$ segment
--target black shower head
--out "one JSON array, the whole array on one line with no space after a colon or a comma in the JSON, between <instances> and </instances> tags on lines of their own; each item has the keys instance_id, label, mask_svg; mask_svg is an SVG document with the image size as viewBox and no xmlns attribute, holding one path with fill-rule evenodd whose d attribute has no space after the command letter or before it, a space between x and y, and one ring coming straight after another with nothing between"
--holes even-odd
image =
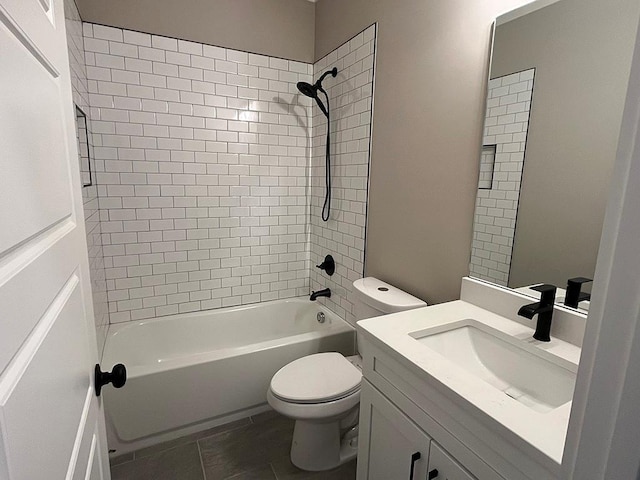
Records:
<instances>
[{"instance_id":1,"label":"black shower head","mask_svg":"<svg viewBox=\"0 0 640 480\"><path fill-rule=\"evenodd\" d=\"M322 82L326 76L330 74L334 77L338 76L337 75L337 69L336 67L324 73L318 80L314 85L312 85L306 82L298 82L297 85L298 90L304 95L313 99L315 99L319 107L328 118L328 112L326 108L318 96L318 91L322 91L326 96L326 93L322 87Z\"/></svg>"},{"instance_id":2,"label":"black shower head","mask_svg":"<svg viewBox=\"0 0 640 480\"><path fill-rule=\"evenodd\" d=\"M322 82L326 76L330 74L334 77L338 76L337 75L337 69L335 66L333 69L326 72L320 77L316 83L312 85L306 82L298 82L297 85L298 90L303 94L311 98L317 98L318 94L318 90L322 90Z\"/></svg>"},{"instance_id":3,"label":"black shower head","mask_svg":"<svg viewBox=\"0 0 640 480\"><path fill-rule=\"evenodd\" d=\"M310 84L306 82L298 82L297 85L298 90L304 95L311 98L317 98L317 88L313 85Z\"/></svg>"}]
</instances>

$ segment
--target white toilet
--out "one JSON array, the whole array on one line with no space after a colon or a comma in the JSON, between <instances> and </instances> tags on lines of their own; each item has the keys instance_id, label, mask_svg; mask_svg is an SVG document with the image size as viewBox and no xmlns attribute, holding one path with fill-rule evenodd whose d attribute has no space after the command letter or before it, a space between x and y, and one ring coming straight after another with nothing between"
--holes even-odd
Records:
<instances>
[{"instance_id":1,"label":"white toilet","mask_svg":"<svg viewBox=\"0 0 640 480\"><path fill-rule=\"evenodd\" d=\"M361 375L361 359L358 355L346 358L335 351L310 355L296 360L284 366L272 378L267 398L272 408L282 414L296 420L291 450L291 463L304 470L313 471L329 470L354 458L357 453L357 427L359 408ZM425 306L425 302L373 277L368 277L354 281L353 298L355 320L359 320Z\"/></svg>"}]
</instances>

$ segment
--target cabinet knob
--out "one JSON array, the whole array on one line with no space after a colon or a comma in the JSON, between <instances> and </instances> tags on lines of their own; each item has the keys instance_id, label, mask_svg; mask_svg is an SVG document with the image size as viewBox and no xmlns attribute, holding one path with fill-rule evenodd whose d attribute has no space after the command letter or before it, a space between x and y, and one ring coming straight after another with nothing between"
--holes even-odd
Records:
<instances>
[{"instance_id":1,"label":"cabinet knob","mask_svg":"<svg viewBox=\"0 0 640 480\"><path fill-rule=\"evenodd\" d=\"M427 476L427 480L432 480L438 477L439 473L437 469L432 469L434 470L429 471Z\"/></svg>"},{"instance_id":2,"label":"cabinet knob","mask_svg":"<svg viewBox=\"0 0 640 480\"><path fill-rule=\"evenodd\" d=\"M414 453L411 456L411 462L409 480L413 480L415 464L421 457L421 453L419 451Z\"/></svg>"},{"instance_id":3,"label":"cabinet knob","mask_svg":"<svg viewBox=\"0 0 640 480\"><path fill-rule=\"evenodd\" d=\"M126 367L122 364L118 364L114 365L111 372L102 372L99 364L96 363L94 372L95 376L95 386L96 396L100 396L102 387L111 382L114 388L121 388L126 382L127 377L126 372Z\"/></svg>"}]
</instances>

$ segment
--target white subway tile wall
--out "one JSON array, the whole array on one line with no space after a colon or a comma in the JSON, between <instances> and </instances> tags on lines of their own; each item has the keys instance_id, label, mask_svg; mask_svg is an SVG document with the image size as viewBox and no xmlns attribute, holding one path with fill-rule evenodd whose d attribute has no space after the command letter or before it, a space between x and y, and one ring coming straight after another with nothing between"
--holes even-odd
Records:
<instances>
[{"instance_id":1,"label":"white subway tile wall","mask_svg":"<svg viewBox=\"0 0 640 480\"><path fill-rule=\"evenodd\" d=\"M312 65L93 24L84 23L89 98L98 171L97 175L110 315L112 323L309 294L309 246L308 163L310 147L311 100L297 93L296 81L312 82Z\"/></svg>"},{"instance_id":2,"label":"white subway tile wall","mask_svg":"<svg viewBox=\"0 0 640 480\"><path fill-rule=\"evenodd\" d=\"M317 106L313 107L313 134L311 168L311 285L314 290L330 287L332 294L331 298L319 298L321 302L350 322L354 322L353 305L351 294L353 281L363 276L371 128L376 30L375 23L315 63L313 69L314 79L335 66L339 70L336 78L328 76L322 84L330 97L331 117L331 157L332 193L331 214L328 222L322 222L321 215L325 194L325 154L327 123L326 118ZM336 271L331 278L314 266L322 262L326 254L331 254L336 262Z\"/></svg>"},{"instance_id":3,"label":"white subway tile wall","mask_svg":"<svg viewBox=\"0 0 640 480\"><path fill-rule=\"evenodd\" d=\"M89 258L90 278L92 286L93 304L98 344L98 352L102 353L109 321L105 272L101 236L101 228L99 220L97 185L82 188L84 214ZM71 74L73 101L89 117L89 106L88 83L84 55L83 26L75 3L71 0L64 1L66 30ZM88 144L86 148L95 164L92 140L92 126L88 117L86 120Z\"/></svg>"},{"instance_id":4,"label":"white subway tile wall","mask_svg":"<svg viewBox=\"0 0 640 480\"><path fill-rule=\"evenodd\" d=\"M506 286L508 282L520 189L534 80L535 68L490 80L484 131L483 145L496 145L493 179L490 189L478 189L474 220L472 251L470 270L472 276Z\"/></svg>"}]
</instances>

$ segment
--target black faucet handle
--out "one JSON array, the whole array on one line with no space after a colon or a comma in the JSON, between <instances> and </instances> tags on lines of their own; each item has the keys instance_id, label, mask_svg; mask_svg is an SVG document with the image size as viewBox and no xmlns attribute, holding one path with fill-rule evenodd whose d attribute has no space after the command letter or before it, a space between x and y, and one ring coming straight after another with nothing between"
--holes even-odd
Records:
<instances>
[{"instance_id":1,"label":"black faucet handle","mask_svg":"<svg viewBox=\"0 0 640 480\"><path fill-rule=\"evenodd\" d=\"M567 282L568 287L575 286L573 285L579 286L585 283L588 283L593 281L594 280L589 278L583 277L576 277L574 278L568 279Z\"/></svg>"},{"instance_id":2,"label":"black faucet handle","mask_svg":"<svg viewBox=\"0 0 640 480\"><path fill-rule=\"evenodd\" d=\"M541 293L541 299L540 303L543 305L547 305L555 303L555 299L557 288L556 286L549 284L542 284L537 286L529 287L533 290Z\"/></svg>"},{"instance_id":3,"label":"black faucet handle","mask_svg":"<svg viewBox=\"0 0 640 480\"><path fill-rule=\"evenodd\" d=\"M540 284L542 285L538 285L531 287L530 288L530 289L543 293L551 291L555 292L557 289L557 287L551 284Z\"/></svg>"},{"instance_id":4,"label":"black faucet handle","mask_svg":"<svg viewBox=\"0 0 640 480\"><path fill-rule=\"evenodd\" d=\"M565 305L573 308L577 308L579 302L586 300L590 300L590 294L581 292L581 288L582 284L587 283L593 281L592 279L584 277L576 277L567 280L567 291L565 299Z\"/></svg>"},{"instance_id":5,"label":"black faucet handle","mask_svg":"<svg viewBox=\"0 0 640 480\"><path fill-rule=\"evenodd\" d=\"M315 266L318 268L325 271L329 276L332 276L335 271L335 262L332 256L330 255L326 255L323 262L320 264Z\"/></svg>"}]
</instances>

